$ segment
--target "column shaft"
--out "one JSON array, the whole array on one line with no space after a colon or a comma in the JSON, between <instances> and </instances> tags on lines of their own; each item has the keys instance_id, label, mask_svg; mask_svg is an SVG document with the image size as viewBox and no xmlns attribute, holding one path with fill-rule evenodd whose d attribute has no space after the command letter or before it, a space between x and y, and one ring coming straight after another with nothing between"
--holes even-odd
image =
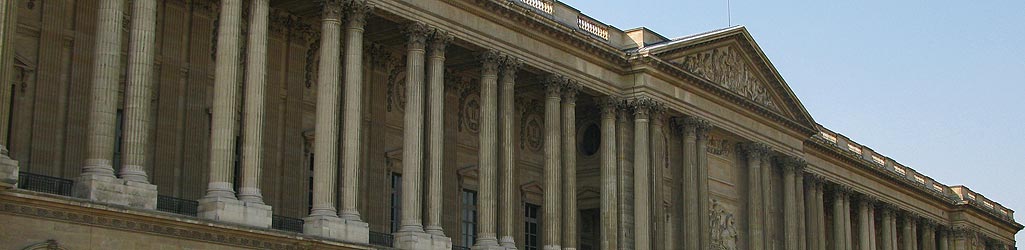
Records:
<instances>
[{"instance_id":1,"label":"column shaft","mask_svg":"<svg viewBox=\"0 0 1025 250\"><path fill-rule=\"evenodd\" d=\"M834 191L833 214L833 240L834 250L846 250L845 243L846 238L844 235L844 222L843 218L844 214L843 210L844 208L843 193L839 191Z\"/></svg>"},{"instance_id":2,"label":"column shaft","mask_svg":"<svg viewBox=\"0 0 1025 250\"><path fill-rule=\"evenodd\" d=\"M310 213L311 217L337 217L335 205L335 192L337 171L339 90L339 76L338 72L340 60L340 17L341 7L336 4L326 4L321 22L322 26L320 41L320 56L317 85L316 121L315 128L316 138L314 142L313 205Z\"/></svg>"},{"instance_id":3,"label":"column shaft","mask_svg":"<svg viewBox=\"0 0 1025 250\"><path fill-rule=\"evenodd\" d=\"M912 219L908 216L903 216L902 233L902 242L903 246L902 250L915 250L916 247L914 243L914 232L912 226Z\"/></svg>"},{"instance_id":4,"label":"column shaft","mask_svg":"<svg viewBox=\"0 0 1025 250\"><path fill-rule=\"evenodd\" d=\"M150 105L152 96L155 42L156 10L157 4L155 0L135 0L133 4L129 48L129 61L126 88L124 134L122 138L122 143L124 150L122 165L120 174L122 178L131 181L148 183L147 173L145 171L148 151L151 147L149 131L150 125Z\"/></svg>"},{"instance_id":5,"label":"column shaft","mask_svg":"<svg viewBox=\"0 0 1025 250\"><path fill-rule=\"evenodd\" d=\"M666 229L666 213L664 203L665 192L663 181L665 177L666 157L667 144L665 132L665 107L660 104L652 107L650 111L650 142L652 173L650 184L651 196L650 205L652 209L652 230L653 234L651 238L653 240L652 249L667 249Z\"/></svg>"},{"instance_id":6,"label":"column shaft","mask_svg":"<svg viewBox=\"0 0 1025 250\"><path fill-rule=\"evenodd\" d=\"M82 176L96 176L114 178L112 165L113 147L116 140L115 136L116 110L118 98L121 63L121 35L124 1L118 0L99 0L98 19L94 51L92 88L90 93L91 99L88 127L86 156L85 165L82 171ZM239 1L226 0L223 4L227 7ZM220 34L224 35L226 31L222 30ZM222 18L222 23L229 21ZM230 11L230 7L223 10ZM217 67L219 73L221 67Z\"/></svg>"},{"instance_id":7,"label":"column shaft","mask_svg":"<svg viewBox=\"0 0 1025 250\"><path fill-rule=\"evenodd\" d=\"M711 126L707 121L701 120L698 124L696 131L696 149L697 171L697 191L698 195L697 199L698 207L698 232L700 240L700 249L711 249L711 231L709 210L710 211L708 160L707 156L708 138Z\"/></svg>"},{"instance_id":8,"label":"column shaft","mask_svg":"<svg viewBox=\"0 0 1025 250\"><path fill-rule=\"evenodd\" d=\"M617 234L618 236L618 195L617 162L616 123L618 109L621 102L618 98L608 97L603 99L599 100L598 104L601 111L601 194L601 229L600 233L601 237L601 250L617 250L619 244Z\"/></svg>"},{"instance_id":9,"label":"column shaft","mask_svg":"<svg viewBox=\"0 0 1025 250\"><path fill-rule=\"evenodd\" d=\"M649 99L645 98L641 98L632 101L634 112L634 210L634 225L635 245L634 249L652 249L651 237L650 180L650 172L651 166L649 156L649 109L653 102Z\"/></svg>"},{"instance_id":10,"label":"column shaft","mask_svg":"<svg viewBox=\"0 0 1025 250\"><path fill-rule=\"evenodd\" d=\"M761 179L761 163L766 153L767 149L763 144L755 143L746 144L748 168L748 196L749 202L747 206L749 245L749 249L765 249L764 235L763 230L763 220L764 219L762 204ZM687 245L693 247L687 250L693 250L697 249L697 245Z\"/></svg>"},{"instance_id":11,"label":"column shaft","mask_svg":"<svg viewBox=\"0 0 1025 250\"><path fill-rule=\"evenodd\" d=\"M562 161L563 171L562 190L563 207L562 215L563 231L561 246L565 249L577 249L577 210L576 187L576 117L575 113L576 105L576 97L579 87L575 82L569 81L563 89L562 103L561 107L562 117L561 125L562 131Z\"/></svg>"},{"instance_id":12,"label":"column shaft","mask_svg":"<svg viewBox=\"0 0 1025 250\"><path fill-rule=\"evenodd\" d=\"M785 236L785 249L798 249L799 247L797 243L797 231L796 206L796 193L795 166L790 163L784 163L783 184L783 196Z\"/></svg>"},{"instance_id":13,"label":"column shaft","mask_svg":"<svg viewBox=\"0 0 1025 250\"><path fill-rule=\"evenodd\" d=\"M350 1L346 9L345 32L344 70L345 76L342 145L342 167L343 175L342 185L341 218L350 221L362 221L359 209L361 166L365 165L361 158L362 154L361 150L364 145L362 140L363 134L362 126L363 122L362 100L363 78L363 56L364 50L363 37L366 18L372 8L363 1ZM405 192L411 196L419 193ZM421 50L421 69L423 52ZM423 101L416 104L421 106ZM422 77L420 86L422 91ZM402 207L406 210L411 207ZM414 102L409 100L406 104ZM408 115L410 109L406 109ZM411 79L407 77L407 81Z\"/></svg>"},{"instance_id":14,"label":"column shaft","mask_svg":"<svg viewBox=\"0 0 1025 250\"><path fill-rule=\"evenodd\" d=\"M408 40L407 46L406 81L406 101L404 113L403 142L402 160L403 166L402 188L404 193L402 197L403 203L401 232L424 232L421 218L422 214L421 193L423 151L424 95L424 61L426 36L428 31L426 25L419 23L413 23L405 29ZM480 208L494 208L494 189L484 191L484 186L490 185L484 181L494 181L494 179L485 180L482 176L481 194L492 202L485 206L483 199ZM494 103L484 103L484 88L482 88L482 108L493 108L487 111L493 111L494 106L484 106ZM493 92L495 88L492 84L488 90ZM493 164L490 174L494 177ZM491 133L495 127L488 127ZM482 148L485 143L482 136ZM482 227L487 227L484 221ZM487 115L494 116L492 112ZM482 115L481 119L487 117ZM491 95L486 98L493 98ZM493 125L494 121L489 122Z\"/></svg>"},{"instance_id":15,"label":"column shaft","mask_svg":"<svg viewBox=\"0 0 1025 250\"><path fill-rule=\"evenodd\" d=\"M804 190L803 198L804 196L804 212L805 230L806 234L804 237L806 242L804 249L810 250L823 249L819 247L817 237L819 237L818 227L816 219L815 190L814 186L816 185L813 179L809 179L808 181L802 181L802 185L798 186Z\"/></svg>"},{"instance_id":16,"label":"column shaft","mask_svg":"<svg viewBox=\"0 0 1025 250\"><path fill-rule=\"evenodd\" d=\"M761 162L761 171L760 178L762 201L763 243L766 249L778 248L773 237L775 232L782 230L774 225L774 218L775 214L772 210L773 196L773 191L771 183L773 172L772 153L771 149L766 148L766 153Z\"/></svg>"},{"instance_id":17,"label":"column shaft","mask_svg":"<svg viewBox=\"0 0 1025 250\"><path fill-rule=\"evenodd\" d=\"M684 193L683 208L683 214L684 218L683 223L678 227L683 227L683 243L684 249L691 250L696 250L700 248L700 238L697 226L700 214L698 201L698 184L697 161L696 156L697 132L696 132L698 120L693 117L687 117L683 119L683 179L681 189ZM760 192L758 195L760 201ZM761 242L760 238L757 243Z\"/></svg>"},{"instance_id":18,"label":"column shaft","mask_svg":"<svg viewBox=\"0 0 1025 250\"><path fill-rule=\"evenodd\" d=\"M853 231L852 222L851 205L852 201L850 196L851 192L847 192L847 194L843 198L843 214L844 226L845 246L846 250L854 250L853 247L854 242L853 239Z\"/></svg>"},{"instance_id":19,"label":"column shaft","mask_svg":"<svg viewBox=\"0 0 1025 250\"><path fill-rule=\"evenodd\" d=\"M222 0L217 44L216 67L214 86L214 97L212 113L210 148L210 170L209 181L206 198L221 198L231 200L236 199L233 184L234 175L233 168L235 153L237 129L237 119L238 113L236 109L238 101L239 63L239 52L241 5L241 0Z\"/></svg>"},{"instance_id":20,"label":"column shaft","mask_svg":"<svg viewBox=\"0 0 1025 250\"><path fill-rule=\"evenodd\" d=\"M501 198L499 232L500 244L507 248L515 248L515 231L516 215L519 215L516 199L516 188L517 184L515 146L514 142L515 118L515 79L517 72L522 64L521 60L511 57L507 57L502 65L500 82L499 101L500 138L502 147L500 151L501 177L499 181L501 188Z\"/></svg>"},{"instance_id":21,"label":"column shaft","mask_svg":"<svg viewBox=\"0 0 1025 250\"><path fill-rule=\"evenodd\" d=\"M631 135L632 121L630 116L631 112L627 106L625 101L621 101L617 114L616 139L617 163L619 164L617 174L617 187L618 191L617 200L618 213L617 216L619 231L617 238L618 243L621 249L631 249L634 247L633 238L633 180L632 175L633 167L630 147L632 147Z\"/></svg>"},{"instance_id":22,"label":"column shaft","mask_svg":"<svg viewBox=\"0 0 1025 250\"><path fill-rule=\"evenodd\" d=\"M451 41L452 37L442 30L437 30L434 34L429 45L430 51L427 74L428 84L428 145L429 149L428 156L429 179L428 184L428 207L425 231L433 235L445 236L442 226L443 199L444 145L444 102L445 92L444 79L446 46Z\"/></svg>"},{"instance_id":23,"label":"column shaft","mask_svg":"<svg viewBox=\"0 0 1025 250\"><path fill-rule=\"evenodd\" d=\"M804 166L799 166L798 170L795 174L795 191L796 203L794 206L796 207L797 227L797 243L800 250L804 250L808 249L808 244L807 240L810 233L806 224L807 220L806 209L805 205L807 201L806 196L806 190L804 186Z\"/></svg>"},{"instance_id":24,"label":"column shaft","mask_svg":"<svg viewBox=\"0 0 1025 250\"><path fill-rule=\"evenodd\" d=\"M481 55L482 65L481 88L480 95L481 105L479 142L480 148L479 159L480 185L479 192L480 196L478 209L479 225L476 246L481 247L487 247L498 246L498 241L496 235L496 214L497 204L496 200L497 176L497 113L497 87L498 69L501 57L497 52L489 51ZM546 202L545 210L555 206L549 206Z\"/></svg>"},{"instance_id":25,"label":"column shaft","mask_svg":"<svg viewBox=\"0 0 1025 250\"><path fill-rule=\"evenodd\" d=\"M869 213L871 212L870 208L871 204L867 200L862 199L858 204L859 233L859 250L871 250L875 248L872 244L871 226L872 226L871 218Z\"/></svg>"},{"instance_id":26,"label":"column shaft","mask_svg":"<svg viewBox=\"0 0 1025 250\"><path fill-rule=\"evenodd\" d=\"M262 168L265 97L265 92L267 69L267 36L269 12L269 0L252 0L251 5L246 65L245 85L243 141L242 149L242 185L239 191L239 199L246 202L264 204L260 188L260 183Z\"/></svg>"},{"instance_id":27,"label":"column shaft","mask_svg":"<svg viewBox=\"0 0 1025 250\"><path fill-rule=\"evenodd\" d=\"M949 250L949 244L948 231L944 230L940 230L939 232L938 230L938 242L939 240L937 247L938 250Z\"/></svg>"},{"instance_id":28,"label":"column shaft","mask_svg":"<svg viewBox=\"0 0 1025 250\"><path fill-rule=\"evenodd\" d=\"M0 157L1 163L16 165L10 161L9 154L7 147L8 136L8 132L10 128L9 120L11 116L10 109L11 89L10 87L13 79L14 47L14 39L17 25L18 1L4 1L0 6L0 82L4 83L0 86Z\"/></svg>"},{"instance_id":29,"label":"column shaft","mask_svg":"<svg viewBox=\"0 0 1025 250\"><path fill-rule=\"evenodd\" d=\"M543 220L544 231L543 244L545 249L560 249L561 225L560 209L561 201L561 192L557 191L561 188L561 158L560 145L561 141L560 118L561 91L565 79L554 75L545 80L546 97L545 102L545 140L544 147L545 155L544 178L544 190L550 190L544 196L544 208Z\"/></svg>"},{"instance_id":30,"label":"column shaft","mask_svg":"<svg viewBox=\"0 0 1025 250\"><path fill-rule=\"evenodd\" d=\"M824 180L820 178L817 182L816 187L816 203L815 201L817 216L816 214L816 218L818 223L818 243L819 249L826 249L827 245L827 235L828 235L826 226L825 193L825 186Z\"/></svg>"},{"instance_id":31,"label":"column shaft","mask_svg":"<svg viewBox=\"0 0 1025 250\"><path fill-rule=\"evenodd\" d=\"M881 230L882 240L880 245L880 250L893 250L890 237L891 231L890 225L889 225L891 217L890 211L885 209L882 212L881 225L882 223Z\"/></svg>"}]
</instances>

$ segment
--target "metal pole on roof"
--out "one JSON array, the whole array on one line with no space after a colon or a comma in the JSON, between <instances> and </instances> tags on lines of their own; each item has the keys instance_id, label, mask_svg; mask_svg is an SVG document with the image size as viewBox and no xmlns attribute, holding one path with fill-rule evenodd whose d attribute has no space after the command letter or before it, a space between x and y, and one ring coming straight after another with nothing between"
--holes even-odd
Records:
<instances>
[{"instance_id":1,"label":"metal pole on roof","mask_svg":"<svg viewBox=\"0 0 1025 250\"><path fill-rule=\"evenodd\" d=\"M732 26L732 21L731 4L731 0L727 0L727 4L728 20L728 26Z\"/></svg>"}]
</instances>

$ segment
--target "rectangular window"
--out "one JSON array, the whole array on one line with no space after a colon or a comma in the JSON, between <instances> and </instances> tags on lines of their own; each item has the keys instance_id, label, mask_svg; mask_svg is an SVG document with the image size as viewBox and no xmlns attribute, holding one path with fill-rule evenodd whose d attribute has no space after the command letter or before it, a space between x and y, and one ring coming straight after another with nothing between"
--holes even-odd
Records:
<instances>
[{"instance_id":1,"label":"rectangular window","mask_svg":"<svg viewBox=\"0 0 1025 250\"><path fill-rule=\"evenodd\" d=\"M462 243L467 247L473 246L475 243L477 228L477 192L472 190L465 189L462 191L461 202L461 233Z\"/></svg>"},{"instance_id":2,"label":"rectangular window","mask_svg":"<svg viewBox=\"0 0 1025 250\"><path fill-rule=\"evenodd\" d=\"M540 249L539 247L540 239L539 235L540 221L540 206L528 203L525 203L525 225L524 229L525 233L524 245L526 250L535 250Z\"/></svg>"},{"instance_id":3,"label":"rectangular window","mask_svg":"<svg viewBox=\"0 0 1025 250\"><path fill-rule=\"evenodd\" d=\"M392 173L391 184L392 191L391 194L391 232L393 233L398 231L401 225L401 215L402 209L401 204L402 194L401 190L402 186L402 176L396 173Z\"/></svg>"}]
</instances>

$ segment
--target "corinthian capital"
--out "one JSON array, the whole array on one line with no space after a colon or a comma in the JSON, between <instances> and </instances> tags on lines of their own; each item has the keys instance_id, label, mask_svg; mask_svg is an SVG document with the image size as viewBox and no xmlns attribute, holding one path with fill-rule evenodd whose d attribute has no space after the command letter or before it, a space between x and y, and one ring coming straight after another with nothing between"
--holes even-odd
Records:
<instances>
[{"instance_id":1,"label":"corinthian capital","mask_svg":"<svg viewBox=\"0 0 1025 250\"><path fill-rule=\"evenodd\" d=\"M343 0L318 0L322 8L322 20L329 20L340 21L344 10L344 4L345 4Z\"/></svg>"},{"instance_id":2,"label":"corinthian capital","mask_svg":"<svg viewBox=\"0 0 1025 250\"><path fill-rule=\"evenodd\" d=\"M516 74L523 65L523 60L513 56L507 55L502 58L500 69L501 68L502 76L512 79L516 76Z\"/></svg>"},{"instance_id":3,"label":"corinthian capital","mask_svg":"<svg viewBox=\"0 0 1025 250\"><path fill-rule=\"evenodd\" d=\"M414 50L422 50L425 48L425 44L427 37L430 33L430 28L425 24L421 22L413 22L406 25L403 31L407 37L408 41L407 45L409 49Z\"/></svg>"},{"instance_id":4,"label":"corinthian capital","mask_svg":"<svg viewBox=\"0 0 1025 250\"><path fill-rule=\"evenodd\" d=\"M487 75L496 75L501 61L502 57L500 53L494 50L489 50L482 53L478 56L481 63L482 74Z\"/></svg>"},{"instance_id":5,"label":"corinthian capital","mask_svg":"<svg viewBox=\"0 0 1025 250\"><path fill-rule=\"evenodd\" d=\"M552 73L544 77L542 84L544 86L546 95L549 98L561 98L562 91L563 87L567 84L567 77Z\"/></svg>"},{"instance_id":6,"label":"corinthian capital","mask_svg":"<svg viewBox=\"0 0 1025 250\"><path fill-rule=\"evenodd\" d=\"M635 118L647 118L650 113L651 109L657 103L650 98L646 97L638 97L629 101L628 100L628 104L632 110L634 114Z\"/></svg>"},{"instance_id":7,"label":"corinthian capital","mask_svg":"<svg viewBox=\"0 0 1025 250\"><path fill-rule=\"evenodd\" d=\"M760 159L765 157L771 152L771 148L767 145L763 143L755 142L749 142L747 143L741 144L741 148L746 154L749 159L756 158Z\"/></svg>"},{"instance_id":8,"label":"corinthian capital","mask_svg":"<svg viewBox=\"0 0 1025 250\"><path fill-rule=\"evenodd\" d=\"M446 48L453 38L447 31L435 28L432 32L430 36L428 48L433 56L443 56Z\"/></svg>"},{"instance_id":9,"label":"corinthian capital","mask_svg":"<svg viewBox=\"0 0 1025 250\"><path fill-rule=\"evenodd\" d=\"M577 95L581 89L581 85L576 81L568 78L563 88L562 97L564 102L571 103L576 103Z\"/></svg>"},{"instance_id":10,"label":"corinthian capital","mask_svg":"<svg viewBox=\"0 0 1025 250\"><path fill-rule=\"evenodd\" d=\"M603 117L608 116L614 118L617 113L622 105L623 102L621 98L614 96L605 96L607 97L602 97L596 100L596 103L599 108L601 113Z\"/></svg>"},{"instance_id":11,"label":"corinthian capital","mask_svg":"<svg viewBox=\"0 0 1025 250\"><path fill-rule=\"evenodd\" d=\"M366 19L373 10L374 6L370 4L365 0L346 0L345 7L346 20L349 22L350 27L357 27L361 28L365 26L366 22Z\"/></svg>"}]
</instances>

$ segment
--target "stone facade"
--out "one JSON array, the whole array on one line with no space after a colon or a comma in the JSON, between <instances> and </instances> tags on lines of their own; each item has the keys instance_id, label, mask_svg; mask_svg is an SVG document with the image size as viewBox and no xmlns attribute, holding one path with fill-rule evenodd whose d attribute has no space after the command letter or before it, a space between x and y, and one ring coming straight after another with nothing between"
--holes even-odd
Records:
<instances>
[{"instance_id":1,"label":"stone facade","mask_svg":"<svg viewBox=\"0 0 1025 250\"><path fill-rule=\"evenodd\" d=\"M0 80L0 162L0 241L17 249L373 249L662 249L1009 250L1021 225L1013 220L1013 211L963 186L947 186L816 123L775 70L744 27L732 27L671 40L646 29L619 30L583 15L569 6L550 0L90 0L56 1L16 0L0 3Z\"/></svg>"}]
</instances>

